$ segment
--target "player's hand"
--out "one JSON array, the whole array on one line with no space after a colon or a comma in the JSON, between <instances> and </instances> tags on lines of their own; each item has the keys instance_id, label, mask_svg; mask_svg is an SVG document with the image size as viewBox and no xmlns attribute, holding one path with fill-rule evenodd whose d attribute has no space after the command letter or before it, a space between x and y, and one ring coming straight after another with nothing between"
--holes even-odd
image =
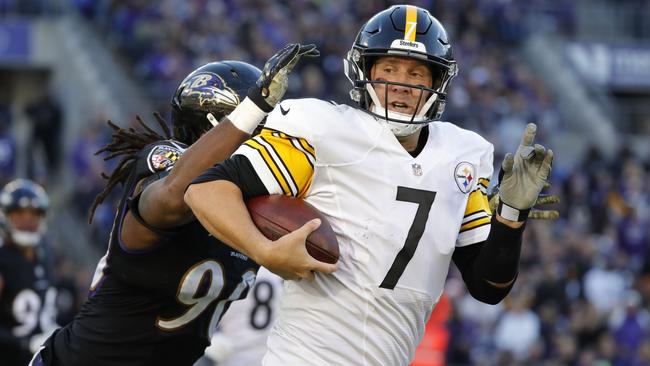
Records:
<instances>
[{"instance_id":1,"label":"player's hand","mask_svg":"<svg viewBox=\"0 0 650 366\"><path fill-rule=\"evenodd\" d=\"M304 45L297 43L290 43L280 50L267 61L264 66L261 75L257 81L256 86L251 88L248 93L248 97L262 110L268 113L272 110L283 97L288 87L288 75L299 61L301 57L316 57L320 55L314 44Z\"/></svg>"},{"instance_id":2,"label":"player's hand","mask_svg":"<svg viewBox=\"0 0 650 366\"><path fill-rule=\"evenodd\" d=\"M553 158L553 151L533 142L538 127L533 123L529 123L526 127L522 140L515 154L508 153L503 160L499 185L499 194L500 203L496 212L502 217L511 221L524 221L527 217L529 211L536 203L540 193L550 175Z\"/></svg>"},{"instance_id":3,"label":"player's hand","mask_svg":"<svg viewBox=\"0 0 650 366\"><path fill-rule=\"evenodd\" d=\"M283 236L272 243L267 253L259 264L265 267L286 280L308 279L311 280L314 278L314 271L325 273L331 273L337 270L337 264L331 264L318 261L308 254L305 244L308 235L319 227L322 222L318 219L313 219L308 222L298 229Z\"/></svg>"},{"instance_id":4,"label":"player's hand","mask_svg":"<svg viewBox=\"0 0 650 366\"><path fill-rule=\"evenodd\" d=\"M560 202L560 197L557 195L540 193L528 217L529 219L540 220L548 220L553 221L559 219L559 212L556 210L548 210L540 209L539 206L543 205L552 204ZM496 189L488 196L489 200L489 205L491 212L496 212L500 201L498 193L498 188L494 188ZM550 188L550 183L547 182L543 189L545 190Z\"/></svg>"}]
</instances>

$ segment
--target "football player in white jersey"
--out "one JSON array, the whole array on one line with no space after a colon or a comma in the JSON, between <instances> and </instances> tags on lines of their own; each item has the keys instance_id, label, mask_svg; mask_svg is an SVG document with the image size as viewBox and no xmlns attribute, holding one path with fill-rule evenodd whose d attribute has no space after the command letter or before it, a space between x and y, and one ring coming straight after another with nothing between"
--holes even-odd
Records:
<instances>
[{"instance_id":1,"label":"football player in white jersey","mask_svg":"<svg viewBox=\"0 0 650 366\"><path fill-rule=\"evenodd\" d=\"M260 365L263 357L267 350L266 341L269 333L276 319L283 286L283 280L261 266L257 273L254 286L249 291L246 298L232 303L228 311L221 320L218 331L213 335L211 345L206 350L206 356L213 360L216 366Z\"/></svg>"},{"instance_id":2,"label":"football player in white jersey","mask_svg":"<svg viewBox=\"0 0 650 366\"><path fill-rule=\"evenodd\" d=\"M400 4L376 14L362 28L345 60L347 76L353 84L352 96L357 108L313 99L285 100L269 114L264 130L241 146L231 158L204 173L186 190L185 199L197 217L210 232L252 258L273 251L273 245L256 229L244 205L245 199L260 192L301 197L325 214L337 235L341 253L337 271L331 274L315 273L284 261L285 266L271 270L297 282L286 280L277 321L269 337L263 365L408 365L423 334L425 321L441 295L451 261L457 265L471 294L480 301L496 304L507 295L516 279L525 220L550 174L553 152L533 143L536 125L528 125L518 150L504 159L499 193L500 203L494 215L489 208L486 190L493 172L493 146L479 135L439 119L444 109L447 89L458 68L444 27L424 9ZM304 246L303 236L291 233L287 241Z\"/></svg>"}]
</instances>

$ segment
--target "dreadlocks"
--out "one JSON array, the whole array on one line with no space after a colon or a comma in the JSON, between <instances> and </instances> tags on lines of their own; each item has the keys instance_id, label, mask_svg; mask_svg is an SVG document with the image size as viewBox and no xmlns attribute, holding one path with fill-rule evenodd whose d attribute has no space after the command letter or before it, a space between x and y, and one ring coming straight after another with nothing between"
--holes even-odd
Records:
<instances>
[{"instance_id":1,"label":"dreadlocks","mask_svg":"<svg viewBox=\"0 0 650 366\"><path fill-rule=\"evenodd\" d=\"M102 203L118 183L124 184L126 181L135 163L138 152L146 146L154 142L173 138L166 122L157 111L153 113L165 136L162 136L144 123L140 116L136 116L137 124L143 128L143 131L139 131L132 127L126 128L119 127L110 120L106 123L113 129L112 140L94 154L97 155L106 152L110 153L104 157L105 162L119 156L123 157L109 176L102 172L102 177L108 181L105 187L95 198L90 209L89 223L92 222L97 206Z\"/></svg>"}]
</instances>

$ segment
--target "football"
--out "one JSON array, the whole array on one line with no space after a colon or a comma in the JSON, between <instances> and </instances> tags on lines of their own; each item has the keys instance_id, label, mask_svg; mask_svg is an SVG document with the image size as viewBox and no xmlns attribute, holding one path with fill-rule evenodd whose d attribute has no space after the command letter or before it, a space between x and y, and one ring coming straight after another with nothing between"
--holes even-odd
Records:
<instances>
[{"instance_id":1,"label":"football","mask_svg":"<svg viewBox=\"0 0 650 366\"><path fill-rule=\"evenodd\" d=\"M276 240L286 234L299 228L311 219L319 218L321 222L320 227L308 236L306 242L306 248L308 253L317 260L328 263L336 263L339 258L339 247L338 242L331 226L325 217L315 208L301 199L282 195L269 195L255 197L247 201L247 207L253 221L259 230L270 240Z\"/></svg>"}]
</instances>

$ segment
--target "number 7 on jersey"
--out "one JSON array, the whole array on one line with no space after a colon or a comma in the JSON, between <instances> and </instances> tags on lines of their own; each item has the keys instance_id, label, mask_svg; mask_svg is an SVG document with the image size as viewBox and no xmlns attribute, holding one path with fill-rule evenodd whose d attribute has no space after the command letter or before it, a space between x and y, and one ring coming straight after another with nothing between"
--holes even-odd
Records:
<instances>
[{"instance_id":1,"label":"number 7 on jersey","mask_svg":"<svg viewBox=\"0 0 650 366\"><path fill-rule=\"evenodd\" d=\"M387 274L383 280L379 287L393 290L414 254L421 238L424 232L431 208L436 196L436 192L398 186L396 200L398 201L409 202L418 204L418 208L410 228L404 245L397 255Z\"/></svg>"}]
</instances>

